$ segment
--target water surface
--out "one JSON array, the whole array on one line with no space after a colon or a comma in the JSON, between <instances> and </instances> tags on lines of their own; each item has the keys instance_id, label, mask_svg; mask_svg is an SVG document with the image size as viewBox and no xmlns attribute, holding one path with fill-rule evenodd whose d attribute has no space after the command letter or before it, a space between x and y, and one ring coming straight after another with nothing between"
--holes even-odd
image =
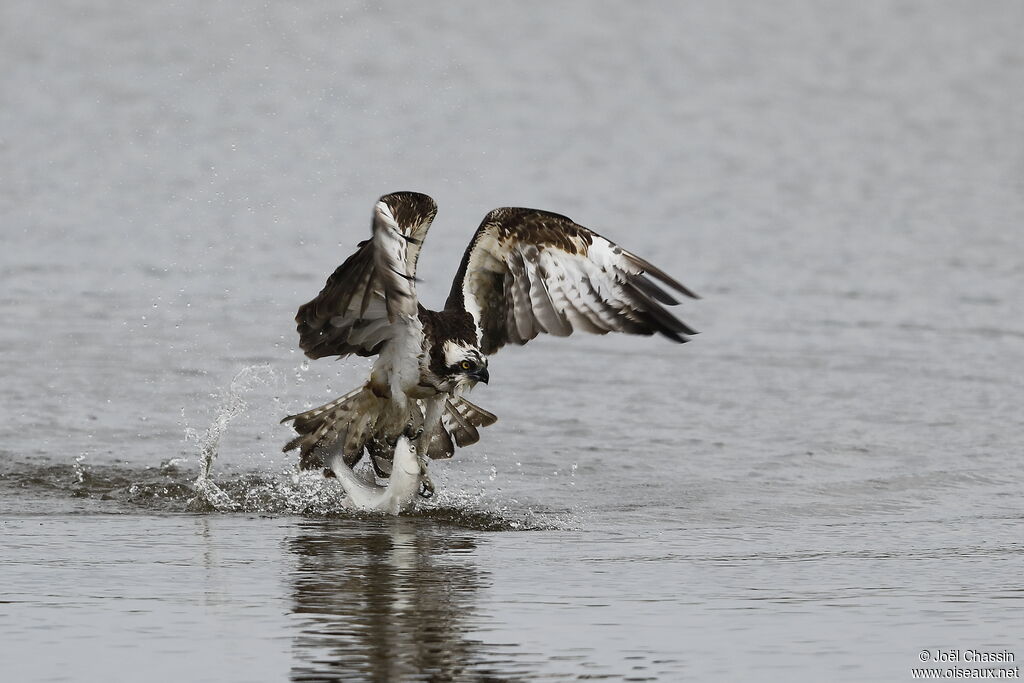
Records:
<instances>
[{"instance_id":1,"label":"water surface","mask_svg":"<svg viewBox=\"0 0 1024 683\"><path fill-rule=\"evenodd\" d=\"M0 5L0 231L0 415L0 654L6 681L469 680L908 680L922 649L1009 650L1022 658L1020 453L1024 435L1024 277L1019 238L1024 219L1024 6L1011 2L518 4L504 8L464 2L396 8L347 3L260 6L190 2L140 8L115 2ZM400 188L431 193L441 207L420 261L421 299L439 307L473 228L496 205L529 205L567 214L659 265L705 297L679 313L702 333L685 346L644 338L541 339L491 358L492 381L472 398L500 418L479 444L432 468L442 493L415 514L395 519L346 513L334 482L296 474L279 418L330 399L364 380L366 360L303 362L291 319L367 231L374 198Z\"/></svg>"}]
</instances>

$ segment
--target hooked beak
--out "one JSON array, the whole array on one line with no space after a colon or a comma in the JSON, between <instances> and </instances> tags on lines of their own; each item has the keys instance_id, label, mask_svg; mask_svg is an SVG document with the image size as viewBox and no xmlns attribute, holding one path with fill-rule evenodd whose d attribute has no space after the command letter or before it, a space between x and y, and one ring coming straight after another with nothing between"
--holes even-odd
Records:
<instances>
[{"instance_id":1,"label":"hooked beak","mask_svg":"<svg viewBox=\"0 0 1024 683\"><path fill-rule=\"evenodd\" d=\"M489 383L489 375L488 371L486 367L482 367L477 371L468 375L473 380L487 384Z\"/></svg>"}]
</instances>

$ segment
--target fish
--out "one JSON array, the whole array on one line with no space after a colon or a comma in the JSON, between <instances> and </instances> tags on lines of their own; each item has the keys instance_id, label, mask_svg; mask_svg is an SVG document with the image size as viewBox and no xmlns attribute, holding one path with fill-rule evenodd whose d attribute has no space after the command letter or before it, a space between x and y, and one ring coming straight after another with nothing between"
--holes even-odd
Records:
<instances>
[{"instance_id":1,"label":"fish","mask_svg":"<svg viewBox=\"0 0 1024 683\"><path fill-rule=\"evenodd\" d=\"M415 446L409 436L402 434L395 445L392 469L386 485L381 485L368 481L355 473L345 462L342 454L338 453L329 459L329 469L340 483L352 508L362 511L377 512L393 515L411 511L415 506L417 497L429 497L433 490L426 478L427 472Z\"/></svg>"}]
</instances>

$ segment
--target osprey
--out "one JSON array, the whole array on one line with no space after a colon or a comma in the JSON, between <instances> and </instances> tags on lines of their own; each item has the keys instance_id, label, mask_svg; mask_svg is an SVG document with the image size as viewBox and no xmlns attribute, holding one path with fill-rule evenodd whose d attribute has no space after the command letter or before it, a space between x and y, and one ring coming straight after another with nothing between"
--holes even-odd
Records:
<instances>
[{"instance_id":1,"label":"osprey","mask_svg":"<svg viewBox=\"0 0 1024 683\"><path fill-rule=\"evenodd\" d=\"M690 298L697 296L657 267L564 216L536 209L498 208L487 214L467 247L443 310L429 310L418 303L415 286L417 258L438 206L430 196L412 192L397 192L380 197L374 208L371 236L330 276L318 296L299 308L296 319L301 349L312 359L328 356L377 356L366 384L322 406L286 418L298 434L283 450L300 449L300 466L305 469L326 467L330 477L342 461L351 469L366 451L378 477L389 476L396 445L403 434L416 434L414 447L424 467L422 496L433 492L422 457L450 458L456 449L479 441L479 428L494 424L496 416L468 401L463 394L479 382L488 383L488 356L510 342L521 346L542 333L568 337L575 329L601 335L613 331L644 335L660 334L680 344L696 332L663 308L680 303L654 280Z\"/></svg>"}]
</instances>

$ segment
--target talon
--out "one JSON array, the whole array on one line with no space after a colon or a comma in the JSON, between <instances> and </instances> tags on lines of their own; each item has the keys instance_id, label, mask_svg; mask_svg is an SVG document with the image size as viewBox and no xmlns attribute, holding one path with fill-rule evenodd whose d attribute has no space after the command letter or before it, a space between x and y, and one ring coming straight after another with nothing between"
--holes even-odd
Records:
<instances>
[{"instance_id":1,"label":"talon","mask_svg":"<svg viewBox=\"0 0 1024 683\"><path fill-rule=\"evenodd\" d=\"M434 486L428 478L424 478L421 482L420 489L418 495L425 499L429 499L433 497L435 492Z\"/></svg>"}]
</instances>

